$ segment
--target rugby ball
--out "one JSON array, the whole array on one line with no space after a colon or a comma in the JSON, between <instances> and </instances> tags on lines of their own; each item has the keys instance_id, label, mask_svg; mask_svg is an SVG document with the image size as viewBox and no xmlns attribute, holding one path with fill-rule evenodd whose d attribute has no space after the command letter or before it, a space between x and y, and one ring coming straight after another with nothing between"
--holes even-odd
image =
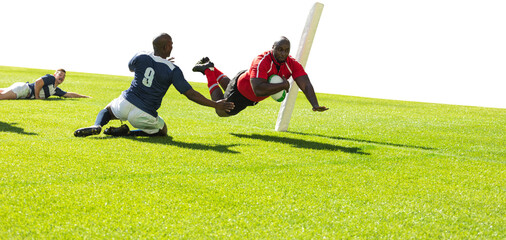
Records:
<instances>
[{"instance_id":1,"label":"rugby ball","mask_svg":"<svg viewBox=\"0 0 506 240\"><path fill-rule=\"evenodd\" d=\"M278 102L282 102L285 99L286 95L286 90L283 90L271 95L272 98ZM268 82L271 83L275 84L278 83L282 83L283 81L283 80L280 76L276 75L272 75L268 78Z\"/></svg>"}]
</instances>

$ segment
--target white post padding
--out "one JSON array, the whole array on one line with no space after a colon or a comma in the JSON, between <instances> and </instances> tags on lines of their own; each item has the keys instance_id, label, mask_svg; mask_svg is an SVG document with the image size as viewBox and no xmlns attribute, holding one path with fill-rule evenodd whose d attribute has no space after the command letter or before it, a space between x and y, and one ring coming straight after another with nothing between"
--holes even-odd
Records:
<instances>
[{"instance_id":1,"label":"white post padding","mask_svg":"<svg viewBox=\"0 0 506 240\"><path fill-rule=\"evenodd\" d=\"M296 60L305 68L307 62L317 28L323 9L324 5L322 3L316 2L311 9L306 22L301 38L299 45L298 51L296 56ZM280 110L278 116L275 128L276 132L277 131L287 132L290 120L292 114L299 89L296 83L295 83L291 77L290 82L290 88L286 98L281 104Z\"/></svg>"}]
</instances>

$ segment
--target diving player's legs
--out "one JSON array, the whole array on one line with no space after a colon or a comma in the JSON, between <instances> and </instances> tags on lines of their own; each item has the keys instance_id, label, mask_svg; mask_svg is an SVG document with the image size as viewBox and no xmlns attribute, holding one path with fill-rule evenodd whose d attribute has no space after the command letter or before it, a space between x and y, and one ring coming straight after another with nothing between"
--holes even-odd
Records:
<instances>
[{"instance_id":1,"label":"diving player's legs","mask_svg":"<svg viewBox=\"0 0 506 240\"><path fill-rule=\"evenodd\" d=\"M220 71L214 67L214 63L210 61L208 57L204 57L196 63L192 70L192 71L201 73L206 76L208 82L208 86L211 97L211 99L215 101L219 100L224 99L223 92L220 87L219 81L226 76Z\"/></svg>"},{"instance_id":2,"label":"diving player's legs","mask_svg":"<svg viewBox=\"0 0 506 240\"><path fill-rule=\"evenodd\" d=\"M229 101L229 99L225 98L224 93L222 89L227 89L229 82L230 84L230 79L224 74L219 70L214 67L205 69L204 73L208 81L208 85L210 93L211 99L215 101ZM217 115L221 117L227 117L231 115L224 110L216 109Z\"/></svg>"},{"instance_id":3,"label":"diving player's legs","mask_svg":"<svg viewBox=\"0 0 506 240\"><path fill-rule=\"evenodd\" d=\"M209 90L212 100L216 101L219 100L224 99L224 97L223 92L221 88L226 89L227 86L230 80L230 79L219 70L215 68L213 70L209 68L204 71L204 73L207 79L208 83Z\"/></svg>"},{"instance_id":4,"label":"diving player's legs","mask_svg":"<svg viewBox=\"0 0 506 240\"><path fill-rule=\"evenodd\" d=\"M200 72L206 76L208 82L208 86L211 98L214 101L225 100L224 94L222 88L226 89L230 81L230 79L218 69L214 67L214 63L210 61L208 57L205 57L198 61L192 70L195 72ZM225 111L216 109L217 115L221 117L226 117L231 116Z\"/></svg>"}]
</instances>

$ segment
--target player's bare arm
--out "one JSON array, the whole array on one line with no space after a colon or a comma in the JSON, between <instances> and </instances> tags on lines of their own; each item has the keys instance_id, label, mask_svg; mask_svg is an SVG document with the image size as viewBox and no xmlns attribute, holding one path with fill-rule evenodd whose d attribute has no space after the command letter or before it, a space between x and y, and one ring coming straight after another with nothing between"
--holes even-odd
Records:
<instances>
[{"instance_id":1,"label":"player's bare arm","mask_svg":"<svg viewBox=\"0 0 506 240\"><path fill-rule=\"evenodd\" d=\"M35 81L34 89L34 93L35 99L40 99L40 98L39 94L41 90L44 85L44 80L43 82L42 78L40 78Z\"/></svg>"},{"instance_id":2,"label":"player's bare arm","mask_svg":"<svg viewBox=\"0 0 506 240\"><path fill-rule=\"evenodd\" d=\"M68 92L64 95L63 96L63 97L68 98L90 98L92 97L88 96L72 92Z\"/></svg>"},{"instance_id":3,"label":"player's bare arm","mask_svg":"<svg viewBox=\"0 0 506 240\"><path fill-rule=\"evenodd\" d=\"M188 99L198 104L205 106L212 107L218 110L222 110L228 112L230 112L234 107L234 103L220 100L218 101L213 101L205 97L201 94L193 89L187 90L184 94Z\"/></svg>"},{"instance_id":4,"label":"player's bare arm","mask_svg":"<svg viewBox=\"0 0 506 240\"><path fill-rule=\"evenodd\" d=\"M314 89L309 79L308 75L304 75L294 79L298 86L305 95L307 99L310 103L312 106L312 110L315 111L322 112L328 110L328 108L324 106L320 106L317 99Z\"/></svg>"},{"instance_id":5,"label":"player's bare arm","mask_svg":"<svg viewBox=\"0 0 506 240\"><path fill-rule=\"evenodd\" d=\"M261 97L265 96L269 96L283 90L289 91L290 85L286 79L284 79L283 83L274 84L268 83L268 79L256 78L251 78L250 83L251 81L252 89L256 96Z\"/></svg>"}]
</instances>

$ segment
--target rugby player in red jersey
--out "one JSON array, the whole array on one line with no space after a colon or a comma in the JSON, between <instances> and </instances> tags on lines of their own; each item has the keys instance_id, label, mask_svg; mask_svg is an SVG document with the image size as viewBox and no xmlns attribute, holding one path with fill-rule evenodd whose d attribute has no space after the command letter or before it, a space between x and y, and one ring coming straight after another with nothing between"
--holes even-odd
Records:
<instances>
[{"instance_id":1,"label":"rugby player in red jersey","mask_svg":"<svg viewBox=\"0 0 506 240\"><path fill-rule=\"evenodd\" d=\"M198 61L192 70L195 72L200 72L206 76L208 81L208 85L212 100L216 101L224 99L235 104L235 108L229 112L218 109L216 109L217 116L226 117L235 115L247 107L256 105L257 103L282 90L289 91L290 85L287 79L292 77L304 94L312 106L313 111L323 112L329 109L324 106L320 106L309 78L302 65L289 55L290 49L290 42L286 37L282 37L274 43L272 49L261 54L256 57L248 70L241 71L232 79L229 78L214 66L214 63L205 57ZM275 84L268 83L268 78L274 74L279 76L285 80L281 83ZM226 89L224 94L221 88Z\"/></svg>"}]
</instances>

